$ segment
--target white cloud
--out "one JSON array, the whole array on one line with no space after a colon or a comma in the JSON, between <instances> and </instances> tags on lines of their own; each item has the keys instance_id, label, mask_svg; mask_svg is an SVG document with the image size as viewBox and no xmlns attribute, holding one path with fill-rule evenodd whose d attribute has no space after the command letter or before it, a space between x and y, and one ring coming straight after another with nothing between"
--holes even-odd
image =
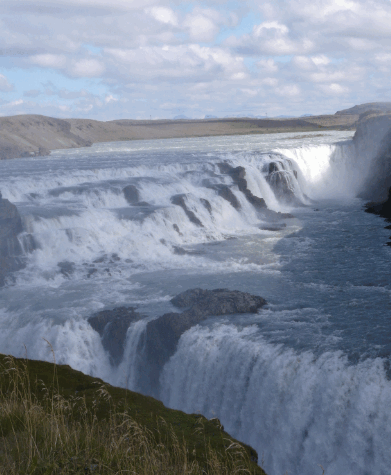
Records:
<instances>
[{"instance_id":1,"label":"white cloud","mask_svg":"<svg viewBox=\"0 0 391 475\"><path fill-rule=\"evenodd\" d=\"M105 70L105 66L102 62L95 59L82 59L77 61L73 64L69 70L70 74L77 77L98 77L102 75Z\"/></svg>"},{"instance_id":2,"label":"white cloud","mask_svg":"<svg viewBox=\"0 0 391 475\"><path fill-rule=\"evenodd\" d=\"M30 62L36 65L41 66L47 68L58 68L60 69L66 67L66 58L64 55L52 54L37 54L39 55L34 55L29 58Z\"/></svg>"},{"instance_id":3,"label":"white cloud","mask_svg":"<svg viewBox=\"0 0 391 475\"><path fill-rule=\"evenodd\" d=\"M271 21L273 22L264 22L259 25L255 26L253 29L253 34L257 37L262 37L270 35L270 31L273 34L282 35L286 35L289 31L289 29L284 25L276 21Z\"/></svg>"},{"instance_id":4,"label":"white cloud","mask_svg":"<svg viewBox=\"0 0 391 475\"><path fill-rule=\"evenodd\" d=\"M178 22L177 14L170 8L165 7L161 6L157 6L145 10L150 15L156 20L162 23L170 25L177 26Z\"/></svg>"},{"instance_id":5,"label":"white cloud","mask_svg":"<svg viewBox=\"0 0 391 475\"><path fill-rule=\"evenodd\" d=\"M5 75L0 74L0 91L7 92L13 91L14 87L8 80Z\"/></svg>"},{"instance_id":6,"label":"white cloud","mask_svg":"<svg viewBox=\"0 0 391 475\"><path fill-rule=\"evenodd\" d=\"M111 102L117 102L118 100L118 99L114 97L114 96L110 94L111 95L106 95L105 99L105 103L108 104Z\"/></svg>"},{"instance_id":7,"label":"white cloud","mask_svg":"<svg viewBox=\"0 0 391 475\"><path fill-rule=\"evenodd\" d=\"M349 89L337 83L326 84L320 86L321 91L329 95L338 95L347 94L349 91Z\"/></svg>"},{"instance_id":8,"label":"white cloud","mask_svg":"<svg viewBox=\"0 0 391 475\"><path fill-rule=\"evenodd\" d=\"M164 102L172 105L163 111L177 115L200 108L199 115L216 114L229 103L240 113L248 99L247 107L283 113L306 113L341 109L339 102L343 99L344 103L391 99L391 89L388 85L391 68L391 1L382 0L272 0L237 2L234 10L226 0L209 0L209 8L197 0L0 0L0 60L28 74L30 68L40 68L43 83L49 80L47 69L54 69L68 81L74 81L75 87L64 89L63 84L47 87L35 82L20 92L17 81L18 93L27 100L13 106L16 113L25 110L46 113L88 116L109 114L111 118L163 114L160 104ZM11 92L12 86L7 79L7 69L1 69L0 90L4 93ZM101 92L86 91L87 84L98 83L83 78L99 78ZM262 20L247 27L252 12L260 12ZM62 100L70 110L59 109ZM218 38L227 37L230 32L230 37L220 44ZM9 94L8 103L13 103L14 95ZM25 102L35 96L34 102Z\"/></svg>"},{"instance_id":9,"label":"white cloud","mask_svg":"<svg viewBox=\"0 0 391 475\"><path fill-rule=\"evenodd\" d=\"M190 37L192 41L196 41L205 42L213 40L214 37L218 31L218 27L213 21L213 20L203 15L200 14L196 15L188 15L184 22L184 26L188 29Z\"/></svg>"}]
</instances>

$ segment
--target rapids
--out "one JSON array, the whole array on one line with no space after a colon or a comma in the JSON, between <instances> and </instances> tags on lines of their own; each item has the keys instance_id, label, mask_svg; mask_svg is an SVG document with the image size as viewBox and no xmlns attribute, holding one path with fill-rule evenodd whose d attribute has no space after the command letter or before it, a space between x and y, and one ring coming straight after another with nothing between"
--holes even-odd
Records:
<instances>
[{"instance_id":1,"label":"rapids","mask_svg":"<svg viewBox=\"0 0 391 475\"><path fill-rule=\"evenodd\" d=\"M264 297L269 304L257 314L211 318L182 334L176 353L163 368L158 396L167 406L218 418L232 435L252 445L259 452L259 461L269 475L322 475L321 464L327 475L387 475L391 466L390 298L391 292L390 247L384 246L389 236L381 218L365 213L360 196L378 149L360 153L350 131L313 133L143 141L97 144L88 149L60 150L45 158L18 159L0 162L0 189L4 197L16 205L23 218L24 232L19 235L27 267L11 275L0 293L0 352L51 361L52 355L43 338L51 342L57 361L115 384L148 393L152 392L143 383L143 333L148 321L174 309L169 299L192 287L237 289ZM129 327L122 362L113 368L99 337L86 320L94 312L124 305L134 306L147 317ZM294 218L267 218L249 202L227 173L223 173L220 164L245 167L247 186L253 195L263 198L271 211L294 214ZM131 184L137 189L138 201L129 205L122 189ZM228 188L236 199L237 208L219 192ZM174 203L179 195L186 209Z\"/></svg>"}]
</instances>

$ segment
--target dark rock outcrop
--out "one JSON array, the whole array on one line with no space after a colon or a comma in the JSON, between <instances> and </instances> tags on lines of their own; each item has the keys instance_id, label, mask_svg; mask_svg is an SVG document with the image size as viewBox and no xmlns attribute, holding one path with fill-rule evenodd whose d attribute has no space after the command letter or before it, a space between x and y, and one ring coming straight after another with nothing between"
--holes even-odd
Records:
<instances>
[{"instance_id":1,"label":"dark rock outcrop","mask_svg":"<svg viewBox=\"0 0 391 475\"><path fill-rule=\"evenodd\" d=\"M238 200L230 188L226 185L217 185L216 187L218 195L222 198L229 202L233 208L237 209L237 210L241 208L241 206Z\"/></svg>"},{"instance_id":2,"label":"dark rock outcrop","mask_svg":"<svg viewBox=\"0 0 391 475\"><path fill-rule=\"evenodd\" d=\"M127 185L127 186L123 188L123 190L124 196L127 202L132 205L138 203L139 201L139 193L136 186L134 185Z\"/></svg>"},{"instance_id":3,"label":"dark rock outcrop","mask_svg":"<svg viewBox=\"0 0 391 475\"><path fill-rule=\"evenodd\" d=\"M212 316L246 313L255 313L267 303L263 298L243 292L224 289L207 290L201 289L190 289L176 296L170 301L177 307L185 310L181 313L167 313L159 318L148 323L146 329L144 337L145 365L143 373L143 378L140 382L142 389L153 394L158 394L159 376L164 365L175 352L181 335L192 327Z\"/></svg>"},{"instance_id":4,"label":"dark rock outcrop","mask_svg":"<svg viewBox=\"0 0 391 475\"><path fill-rule=\"evenodd\" d=\"M248 189L247 180L245 179L246 173L245 168L241 166L233 167L226 163L218 164L221 172L230 175L233 181L238 187L240 191L244 194L246 198L255 208L260 209L266 209L267 207L264 199L256 196Z\"/></svg>"},{"instance_id":5,"label":"dark rock outcrop","mask_svg":"<svg viewBox=\"0 0 391 475\"><path fill-rule=\"evenodd\" d=\"M175 352L181 335L192 327L212 316L249 313L255 313L267 303L263 298L243 292L224 289L206 290L197 288L186 291L178 295L171 300L172 304L179 308L185 310L181 313L171 312L148 322L144 333L140 340L138 350L143 352L138 384L143 393L158 395L160 373L164 365ZM87 320L92 328L98 332L102 339L103 346L110 355L112 364L117 365L122 361L128 328L132 323L146 317L135 311L134 307L120 307L112 310L104 310L93 315Z\"/></svg>"},{"instance_id":6,"label":"dark rock outcrop","mask_svg":"<svg viewBox=\"0 0 391 475\"><path fill-rule=\"evenodd\" d=\"M212 214L212 207L209 201L205 199L201 198L200 200L205 209L210 213L208 214Z\"/></svg>"},{"instance_id":7,"label":"dark rock outcrop","mask_svg":"<svg viewBox=\"0 0 391 475\"><path fill-rule=\"evenodd\" d=\"M256 196L248 189L247 180L245 179L246 173L245 168L241 166L233 167L227 163L223 162L218 164L221 173L230 175L233 181L238 187L240 191L244 194L246 198L262 215L266 219L272 220L284 218L291 218L294 216L289 213L285 213L277 212L268 209L266 203L264 199Z\"/></svg>"},{"instance_id":8,"label":"dark rock outcrop","mask_svg":"<svg viewBox=\"0 0 391 475\"><path fill-rule=\"evenodd\" d=\"M92 315L88 320L92 328L100 334L103 346L110 355L113 364L118 365L122 359L123 355L127 332L130 325L144 317L144 316L135 311L135 308L131 307L119 307L112 310L105 310Z\"/></svg>"},{"instance_id":9,"label":"dark rock outcrop","mask_svg":"<svg viewBox=\"0 0 391 475\"><path fill-rule=\"evenodd\" d=\"M378 215L384 218L387 222L391 222L391 186L388 191L388 197L386 201L378 203L370 202L366 204L365 210L366 212ZM391 247L391 238L386 244ZM386 226L385 229L391 229L391 226Z\"/></svg>"},{"instance_id":10,"label":"dark rock outcrop","mask_svg":"<svg viewBox=\"0 0 391 475\"><path fill-rule=\"evenodd\" d=\"M190 210L187 206L185 198L186 198L186 194L179 194L172 197L171 198L171 203L175 205L180 206L184 211L190 221L194 224L201 227L204 227L202 223L194 213L194 212Z\"/></svg>"},{"instance_id":11,"label":"dark rock outcrop","mask_svg":"<svg viewBox=\"0 0 391 475\"><path fill-rule=\"evenodd\" d=\"M379 203L370 202L366 204L365 210L366 212L376 214L388 220L391 220L391 188L389 188L387 200Z\"/></svg>"},{"instance_id":12,"label":"dark rock outcrop","mask_svg":"<svg viewBox=\"0 0 391 475\"><path fill-rule=\"evenodd\" d=\"M243 313L256 313L259 308L266 304L265 300L258 296L254 296L248 293L234 290L234 291L223 289L208 290L197 288L188 290L171 299L172 304L179 308L188 308L192 311L196 311L205 315L221 315Z\"/></svg>"},{"instance_id":13,"label":"dark rock outcrop","mask_svg":"<svg viewBox=\"0 0 391 475\"><path fill-rule=\"evenodd\" d=\"M291 179L291 174L289 170L284 170L283 166L281 162L270 162L267 166L267 171L266 180L269 184L278 200L284 201L291 204L298 205L303 205L297 198L294 193L292 184ZM297 172L292 169L293 174L297 179ZM292 168L292 163L288 161L289 164Z\"/></svg>"},{"instance_id":14,"label":"dark rock outcrop","mask_svg":"<svg viewBox=\"0 0 391 475\"><path fill-rule=\"evenodd\" d=\"M4 284L6 275L10 272L19 270L25 266L22 258L22 250L19 242L17 236L22 230L22 222L16 206L6 199L3 199L0 191L0 286Z\"/></svg>"}]
</instances>

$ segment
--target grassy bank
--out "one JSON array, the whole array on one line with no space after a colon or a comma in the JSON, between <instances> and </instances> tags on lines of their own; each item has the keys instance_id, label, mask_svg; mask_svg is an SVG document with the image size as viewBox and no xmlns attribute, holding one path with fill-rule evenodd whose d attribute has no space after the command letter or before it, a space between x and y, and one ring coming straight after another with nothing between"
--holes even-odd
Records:
<instances>
[{"instance_id":1,"label":"grassy bank","mask_svg":"<svg viewBox=\"0 0 391 475\"><path fill-rule=\"evenodd\" d=\"M211 475L224 474L265 474L256 464L257 454L252 448L240 443L227 434L217 419L208 420L202 416L168 409L160 401L123 389L113 387L96 378L85 375L66 366L37 361L17 359L0 354L0 475L45 474L138 474L142 475L167 474Z\"/></svg>"}]
</instances>

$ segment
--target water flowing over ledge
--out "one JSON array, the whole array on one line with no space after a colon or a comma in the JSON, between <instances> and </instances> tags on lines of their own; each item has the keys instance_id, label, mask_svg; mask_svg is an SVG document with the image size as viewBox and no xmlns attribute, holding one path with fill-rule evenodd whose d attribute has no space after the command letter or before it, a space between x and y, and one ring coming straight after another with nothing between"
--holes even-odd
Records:
<instances>
[{"instance_id":1,"label":"water flowing over ledge","mask_svg":"<svg viewBox=\"0 0 391 475\"><path fill-rule=\"evenodd\" d=\"M285 473L312 475L322 463L328 475L386 474L391 462L388 448L391 441L389 413L391 387L387 374L391 339L387 315L390 295L389 250L383 245L387 237L377 217L364 213L359 195L373 195L379 188L375 171L380 170L384 179L389 124L382 118L366 122L352 141L350 132L337 132L301 139L290 133L276 136L216 138L103 144L84 149L57 152L47 159L28 159L0 163L0 188L4 198L16 204L23 220L23 232L18 235L26 267L10 275L0 294L0 351L20 356L27 350L29 358L51 359L42 337L52 342L58 361L113 383L148 393L153 391L145 383L145 334L148 323L175 309L170 302L171 297L191 287L236 289L264 297L269 305L254 315L231 315L212 318L183 332L176 351L161 371L157 395L169 406L219 417L233 435L253 445L263 457L265 470L271 475ZM129 324L119 364L115 364L87 319L97 311L131 305L146 317Z\"/></svg>"}]
</instances>

